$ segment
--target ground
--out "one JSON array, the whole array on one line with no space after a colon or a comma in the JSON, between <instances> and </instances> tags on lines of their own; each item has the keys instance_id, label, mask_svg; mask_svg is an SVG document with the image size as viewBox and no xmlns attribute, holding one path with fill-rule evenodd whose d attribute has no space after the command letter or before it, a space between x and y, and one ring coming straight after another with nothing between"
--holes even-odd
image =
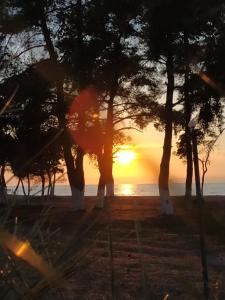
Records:
<instances>
[{"instance_id":1,"label":"ground","mask_svg":"<svg viewBox=\"0 0 225 300\"><path fill-rule=\"evenodd\" d=\"M60 269L66 279L61 288L65 299L89 299L93 300L108 299L148 299L159 300L166 299L181 300L204 299L203 294L202 272L199 242L199 230L197 208L198 204L194 203L192 209L186 209L183 197L173 197L173 202L175 206L175 216L167 217L161 216L159 197L117 197L109 202L105 210L94 209L95 197L87 197L87 212L74 212L69 197L56 197L48 203L53 207L44 214L49 226L46 230L56 233L54 240L48 239L49 247L57 242L58 247L54 250L58 259L52 259L59 265L65 263L66 267ZM225 299L224 281L225 271L225 201L224 197L206 197L205 211L206 237L210 292L210 299ZM22 221L25 227L30 226L39 218L44 205L40 205L40 198L35 198L31 200L31 206L19 205L13 209L12 217L18 216L18 222ZM69 266L67 261L71 256ZM43 299L47 299L43 293ZM59 249L62 254L58 255Z\"/></svg>"}]
</instances>

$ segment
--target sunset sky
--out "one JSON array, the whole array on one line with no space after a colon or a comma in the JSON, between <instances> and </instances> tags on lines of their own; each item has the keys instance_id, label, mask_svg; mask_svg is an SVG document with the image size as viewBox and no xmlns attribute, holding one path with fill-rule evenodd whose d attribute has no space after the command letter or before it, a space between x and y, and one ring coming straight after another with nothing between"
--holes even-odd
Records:
<instances>
[{"instance_id":1,"label":"sunset sky","mask_svg":"<svg viewBox=\"0 0 225 300\"><path fill-rule=\"evenodd\" d=\"M135 159L130 163L126 164L116 161L114 164L114 174L115 184L126 183L135 183L139 184L144 183L157 183L159 168L162 152L162 148L164 133L157 132L151 124L142 133L134 131L127 132L132 137L131 148L136 154ZM225 134L222 135L218 141L215 149L211 156L209 169L206 178L206 182L221 182L225 181L225 168L221 167L225 165ZM173 154L172 155L170 172L171 174L171 182L183 182L185 179L185 164ZM88 156L85 159L85 174L86 184L98 184L99 173L94 164L89 161ZM174 139L173 144L172 153L176 148L176 142Z\"/></svg>"}]
</instances>

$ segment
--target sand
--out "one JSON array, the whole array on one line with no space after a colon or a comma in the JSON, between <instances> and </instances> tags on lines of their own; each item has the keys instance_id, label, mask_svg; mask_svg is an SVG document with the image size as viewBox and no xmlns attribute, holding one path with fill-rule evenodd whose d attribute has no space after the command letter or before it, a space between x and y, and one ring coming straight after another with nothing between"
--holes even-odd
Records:
<instances>
[{"instance_id":1,"label":"sand","mask_svg":"<svg viewBox=\"0 0 225 300\"><path fill-rule=\"evenodd\" d=\"M203 299L202 292L202 276L199 243L199 229L196 214L197 207L195 203L191 211L185 209L183 197L173 197L176 213L174 217L162 217L158 197L115 197L104 210L94 209L95 197L86 197L87 205L87 212L74 212L72 204L69 197L55 197L48 203L52 208L48 214L48 221L51 225L51 230L60 229L57 238L62 244L72 240L67 257L76 254L79 258L67 274L67 279L73 288L65 292L65 299L91 299L95 300L106 299L171 299L180 300ZM225 299L224 283L225 269L225 231L224 227L225 201L224 195L214 197L206 197L207 253L208 251L209 274L212 299ZM33 198L29 207L23 204L24 199L20 198L20 204L13 210L12 217L17 217L29 226L39 217L41 211L46 204L46 199L40 204L40 198Z\"/></svg>"}]
</instances>

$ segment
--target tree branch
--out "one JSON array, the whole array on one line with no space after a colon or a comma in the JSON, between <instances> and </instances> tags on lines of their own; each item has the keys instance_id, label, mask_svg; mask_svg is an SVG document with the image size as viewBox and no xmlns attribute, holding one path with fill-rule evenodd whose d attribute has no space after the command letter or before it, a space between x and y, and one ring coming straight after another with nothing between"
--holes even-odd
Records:
<instances>
[{"instance_id":1,"label":"tree branch","mask_svg":"<svg viewBox=\"0 0 225 300\"><path fill-rule=\"evenodd\" d=\"M184 101L185 100L181 99L180 100L174 103L173 104L172 106L173 108L178 105L184 102Z\"/></svg>"},{"instance_id":2,"label":"tree branch","mask_svg":"<svg viewBox=\"0 0 225 300\"><path fill-rule=\"evenodd\" d=\"M18 54L13 56L11 59L16 59L17 58L28 51L29 51L35 48L45 47L47 45L45 44L40 44L42 45L38 45L32 46L22 51Z\"/></svg>"},{"instance_id":3,"label":"tree branch","mask_svg":"<svg viewBox=\"0 0 225 300\"><path fill-rule=\"evenodd\" d=\"M114 126L119 123L125 120L130 119L136 119L138 117L145 117L143 116L148 117L152 116L148 113L142 114L144 113L140 113L140 114L133 115L131 116L127 116L119 119L113 123Z\"/></svg>"},{"instance_id":4,"label":"tree branch","mask_svg":"<svg viewBox=\"0 0 225 300\"><path fill-rule=\"evenodd\" d=\"M123 127L115 130L115 132L118 132L124 130L135 130L142 133L143 131L137 128L130 126L128 127Z\"/></svg>"}]
</instances>

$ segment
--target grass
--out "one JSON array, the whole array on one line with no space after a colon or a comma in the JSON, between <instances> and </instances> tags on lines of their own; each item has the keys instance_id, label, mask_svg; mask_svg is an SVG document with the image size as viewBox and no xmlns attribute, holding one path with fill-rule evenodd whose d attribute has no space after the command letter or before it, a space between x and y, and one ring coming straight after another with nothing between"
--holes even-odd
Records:
<instances>
[{"instance_id":1,"label":"grass","mask_svg":"<svg viewBox=\"0 0 225 300\"><path fill-rule=\"evenodd\" d=\"M177 217L161 217L159 205L156 198L120 198L112 201L104 210L93 210L94 198L88 198L88 211L84 213L72 213L66 199L60 207L60 202L53 202L52 207L39 205L2 207L0 228L12 234L16 233L17 237L24 241L28 240L37 254L41 256L56 275L50 280L44 276L28 263L15 255L4 246L0 251L0 299L97 299L153 299L157 300L168 299L203 299L197 218L195 206L189 211L185 210L183 199L178 197L174 198ZM223 221L224 213L223 202L209 202L206 205L205 215L206 219L207 245L208 252L214 259L225 252L225 242L223 236L225 232ZM224 266L209 264L210 278L211 300L225 299L223 277L225 273ZM15 216L19 217L16 225Z\"/></svg>"}]
</instances>

